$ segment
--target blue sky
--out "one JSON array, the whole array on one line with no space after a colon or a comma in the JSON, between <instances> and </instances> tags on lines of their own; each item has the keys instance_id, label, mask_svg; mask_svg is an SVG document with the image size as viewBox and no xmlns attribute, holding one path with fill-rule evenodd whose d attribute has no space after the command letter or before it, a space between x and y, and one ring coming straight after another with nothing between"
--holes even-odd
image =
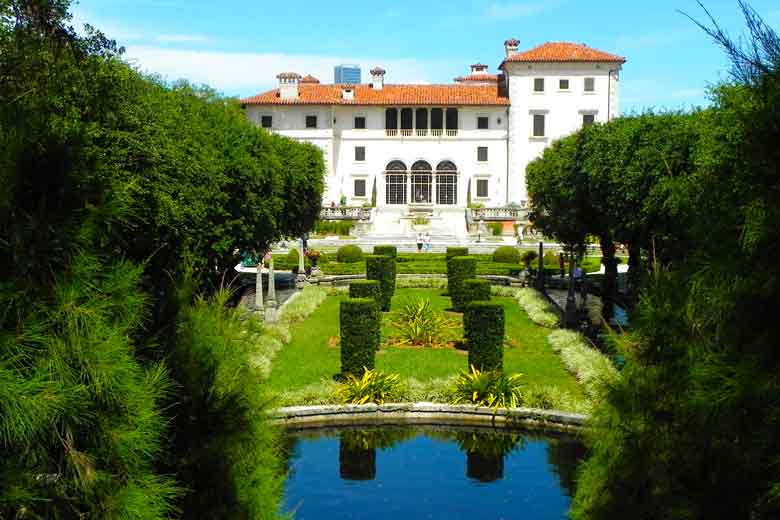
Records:
<instances>
[{"instance_id":1,"label":"blue sky","mask_svg":"<svg viewBox=\"0 0 780 520\"><path fill-rule=\"evenodd\" d=\"M184 78L197 83L205 83L228 95L249 96L276 86L276 74L286 70L313 74L325 82L333 82L333 66L339 63L360 63L366 82L369 68L378 64L387 70L386 82L450 83L454 77L466 73L470 64L480 60L495 70L504 55L503 41L513 36L521 41L521 51L547 41L575 41L628 58L622 74L621 111L625 113L650 108L683 108L707 104L706 87L728 77L728 64L722 52L678 9L703 20L704 14L694 0L616 1L611 0L449 1L398 0L393 2L284 0L225 1L201 0L82 0L73 8L74 24L91 23L127 48L126 58L142 70L159 74L170 80ZM706 7L736 37L744 31L736 0L703 0ZM752 4L771 25L780 29L780 3L776 0L752 0Z\"/></svg>"}]
</instances>

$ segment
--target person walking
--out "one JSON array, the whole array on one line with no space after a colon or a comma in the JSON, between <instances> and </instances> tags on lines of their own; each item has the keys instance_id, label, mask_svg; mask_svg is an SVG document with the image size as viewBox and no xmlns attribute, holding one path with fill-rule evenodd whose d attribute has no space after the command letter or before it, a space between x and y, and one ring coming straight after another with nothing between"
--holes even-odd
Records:
<instances>
[{"instance_id":1,"label":"person walking","mask_svg":"<svg viewBox=\"0 0 780 520\"><path fill-rule=\"evenodd\" d=\"M417 247L417 251L420 252L422 251L423 243L423 237L422 233L418 233L416 243Z\"/></svg>"},{"instance_id":2,"label":"person walking","mask_svg":"<svg viewBox=\"0 0 780 520\"><path fill-rule=\"evenodd\" d=\"M423 237L424 245L424 249L427 253L431 251L431 239L430 235L427 231Z\"/></svg>"}]
</instances>

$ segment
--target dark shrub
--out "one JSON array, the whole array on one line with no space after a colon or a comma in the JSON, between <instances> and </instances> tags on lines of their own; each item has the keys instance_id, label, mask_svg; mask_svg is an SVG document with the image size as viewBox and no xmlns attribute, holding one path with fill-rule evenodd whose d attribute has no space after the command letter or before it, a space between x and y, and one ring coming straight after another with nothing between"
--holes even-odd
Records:
<instances>
[{"instance_id":1,"label":"dark shrub","mask_svg":"<svg viewBox=\"0 0 780 520\"><path fill-rule=\"evenodd\" d=\"M314 233L320 235L333 235L348 236L355 224L351 221L319 221L315 224Z\"/></svg>"},{"instance_id":2,"label":"dark shrub","mask_svg":"<svg viewBox=\"0 0 780 520\"><path fill-rule=\"evenodd\" d=\"M380 321L381 317L376 300L369 298L360 298L340 301L340 335L341 375L349 374L359 377L363 374L365 368L374 369L375 355L380 343Z\"/></svg>"},{"instance_id":3,"label":"dark shrub","mask_svg":"<svg viewBox=\"0 0 780 520\"><path fill-rule=\"evenodd\" d=\"M356 280L349 284L349 298L373 298L377 303L381 303L381 290L380 283L376 280Z\"/></svg>"},{"instance_id":4,"label":"dark shrub","mask_svg":"<svg viewBox=\"0 0 780 520\"><path fill-rule=\"evenodd\" d=\"M499 246L494 252L492 257L494 262L501 263L507 263L518 264L520 257L519 252L517 248L510 246Z\"/></svg>"},{"instance_id":5,"label":"dark shrub","mask_svg":"<svg viewBox=\"0 0 780 520\"><path fill-rule=\"evenodd\" d=\"M468 351L468 358L469 366L473 366L480 370L503 371L503 345L505 333L505 324L504 309L500 304L488 302L473 302L466 307L464 314L464 337Z\"/></svg>"},{"instance_id":6,"label":"dark shrub","mask_svg":"<svg viewBox=\"0 0 780 520\"><path fill-rule=\"evenodd\" d=\"M537 252L532 250L528 250L523 252L520 258L523 264L528 268L530 268L532 263L535 261L538 256Z\"/></svg>"},{"instance_id":7,"label":"dark shrub","mask_svg":"<svg viewBox=\"0 0 780 520\"><path fill-rule=\"evenodd\" d=\"M488 228L493 236L501 236L503 233L503 225L497 222L493 222L488 224Z\"/></svg>"},{"instance_id":8,"label":"dark shrub","mask_svg":"<svg viewBox=\"0 0 780 520\"><path fill-rule=\"evenodd\" d=\"M366 261L366 276L368 280L374 280L378 281L380 285L381 297L380 306L383 311L389 311L392 297L395 291L396 277L396 263L395 258L389 256L377 255L369 255L365 257Z\"/></svg>"},{"instance_id":9,"label":"dark shrub","mask_svg":"<svg viewBox=\"0 0 780 520\"><path fill-rule=\"evenodd\" d=\"M446 259L447 261L454 257L459 256L468 256L468 248L464 247L446 247Z\"/></svg>"},{"instance_id":10,"label":"dark shrub","mask_svg":"<svg viewBox=\"0 0 780 520\"><path fill-rule=\"evenodd\" d=\"M397 250L396 246L388 245L376 245L373 249L373 255L379 255L390 256L397 259Z\"/></svg>"},{"instance_id":11,"label":"dark shrub","mask_svg":"<svg viewBox=\"0 0 780 520\"><path fill-rule=\"evenodd\" d=\"M452 258L447 262L448 278L448 292L452 301L454 310L463 311L463 282L468 279L474 278L476 274L476 259L472 257L461 256Z\"/></svg>"},{"instance_id":12,"label":"dark shrub","mask_svg":"<svg viewBox=\"0 0 780 520\"><path fill-rule=\"evenodd\" d=\"M337 252L337 258L338 262L345 263L355 263L359 262L363 260L363 253L361 249L357 246L353 245L346 245L339 248Z\"/></svg>"},{"instance_id":13,"label":"dark shrub","mask_svg":"<svg viewBox=\"0 0 780 520\"><path fill-rule=\"evenodd\" d=\"M480 279L468 279L463 282L462 292L463 298L463 305L465 306L474 301L490 301L491 284L488 280Z\"/></svg>"}]
</instances>

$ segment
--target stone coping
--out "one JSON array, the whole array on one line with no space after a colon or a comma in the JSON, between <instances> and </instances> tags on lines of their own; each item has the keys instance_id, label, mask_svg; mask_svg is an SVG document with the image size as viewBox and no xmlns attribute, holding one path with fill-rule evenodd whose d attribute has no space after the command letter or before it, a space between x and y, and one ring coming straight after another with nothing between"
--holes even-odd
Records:
<instances>
[{"instance_id":1,"label":"stone coping","mask_svg":"<svg viewBox=\"0 0 780 520\"><path fill-rule=\"evenodd\" d=\"M270 418L273 423L300 429L340 425L415 424L462 425L487 426L499 428L538 428L566 432L578 432L584 429L588 416L560 411L525 408L494 408L470 405L455 405L427 402L389 404L297 406L276 409L269 412Z\"/></svg>"}]
</instances>

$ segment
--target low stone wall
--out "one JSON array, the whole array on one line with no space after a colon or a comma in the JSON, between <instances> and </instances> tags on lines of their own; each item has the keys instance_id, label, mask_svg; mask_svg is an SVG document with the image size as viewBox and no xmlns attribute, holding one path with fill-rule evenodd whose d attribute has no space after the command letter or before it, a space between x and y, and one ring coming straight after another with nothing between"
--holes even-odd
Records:
<instances>
[{"instance_id":1,"label":"low stone wall","mask_svg":"<svg viewBox=\"0 0 780 520\"><path fill-rule=\"evenodd\" d=\"M529 428L568 432L577 432L584 429L587 416L558 411L525 408L499 409L467 405L453 405L424 402L406 403L352 405L298 406L277 409L269 412L273 423L295 428L312 428L341 425L347 426L389 424L422 424L487 426L512 429Z\"/></svg>"}]
</instances>

